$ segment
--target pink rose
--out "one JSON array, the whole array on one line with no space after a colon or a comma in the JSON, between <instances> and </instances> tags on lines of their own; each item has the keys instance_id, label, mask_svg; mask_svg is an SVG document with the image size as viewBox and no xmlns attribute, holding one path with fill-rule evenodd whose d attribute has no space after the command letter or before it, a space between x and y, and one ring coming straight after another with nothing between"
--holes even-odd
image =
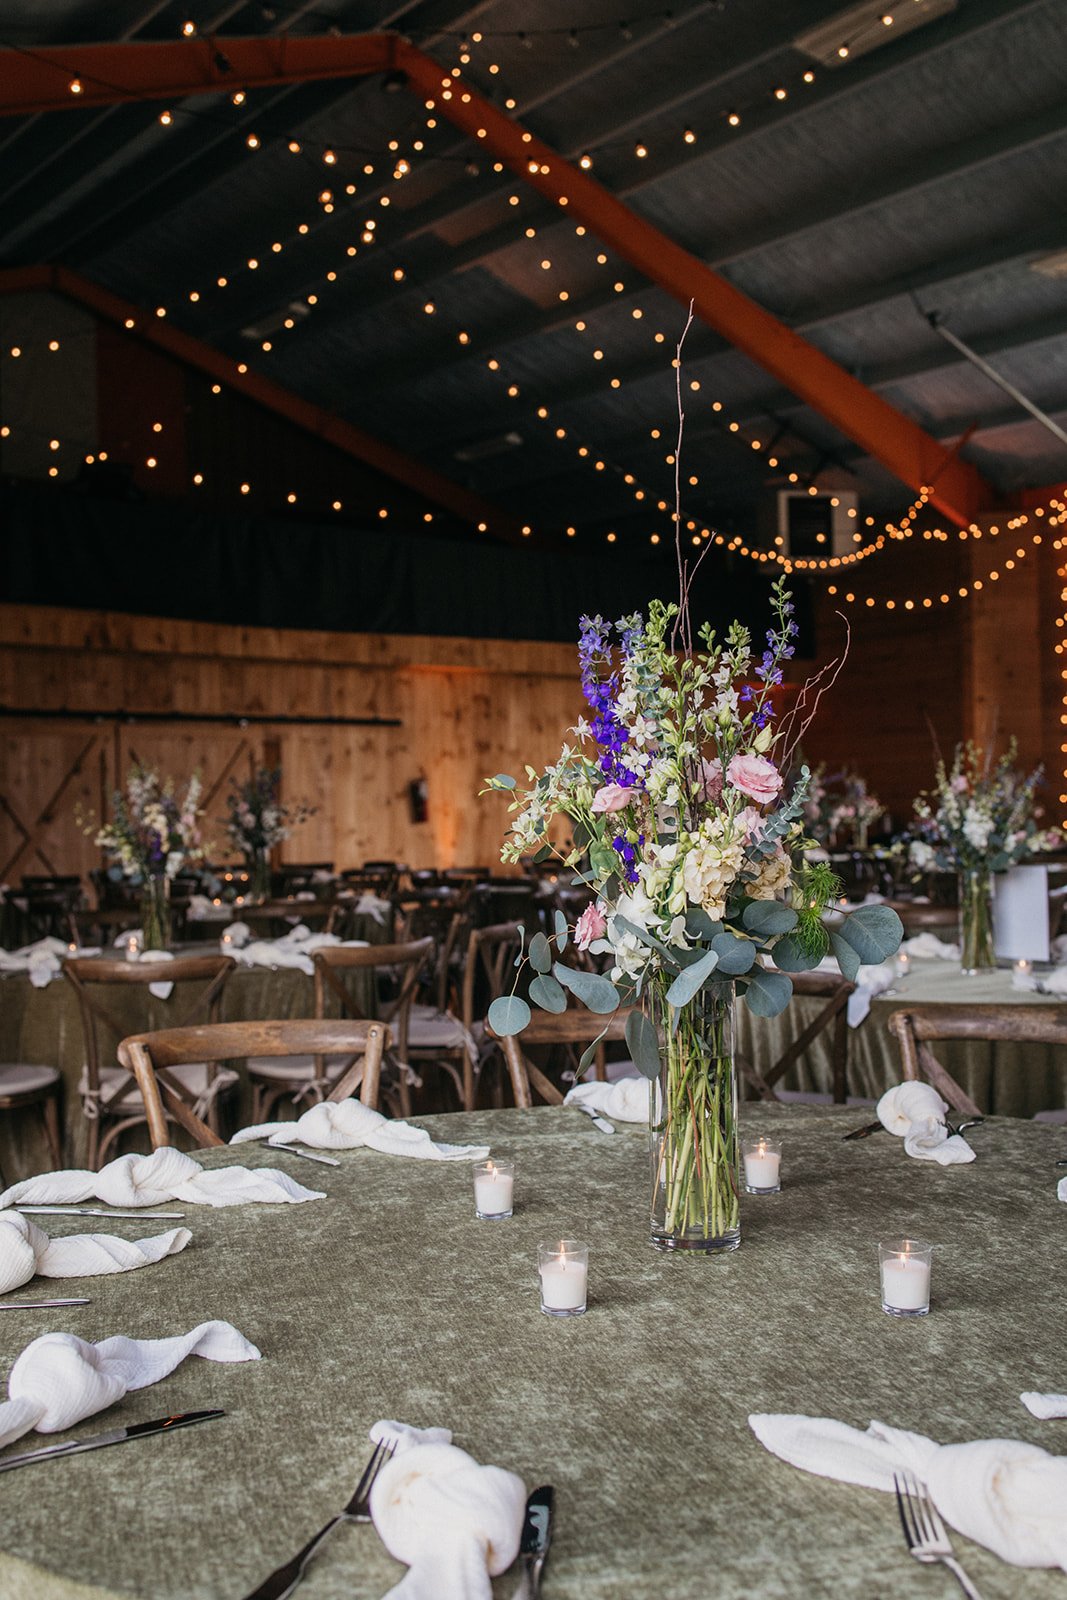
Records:
<instances>
[{"instance_id":1,"label":"pink rose","mask_svg":"<svg viewBox=\"0 0 1067 1600\"><path fill-rule=\"evenodd\" d=\"M591 944L605 935L607 926L605 917L597 904L591 903L581 914L576 923L574 933L576 947L581 951L588 950Z\"/></svg>"},{"instance_id":2,"label":"pink rose","mask_svg":"<svg viewBox=\"0 0 1067 1600\"><path fill-rule=\"evenodd\" d=\"M758 840L762 834L765 822L763 815L754 806L747 806L738 814L736 821L743 832L746 843Z\"/></svg>"},{"instance_id":3,"label":"pink rose","mask_svg":"<svg viewBox=\"0 0 1067 1600\"><path fill-rule=\"evenodd\" d=\"M741 753L734 756L729 763L726 775L729 782L736 788L760 804L765 804L773 800L781 791L783 779L772 762L758 755Z\"/></svg>"},{"instance_id":4,"label":"pink rose","mask_svg":"<svg viewBox=\"0 0 1067 1600\"><path fill-rule=\"evenodd\" d=\"M706 802L717 801L721 794L723 785L722 763L718 757L711 760L703 759L701 773L698 779L698 787L700 794L700 798Z\"/></svg>"},{"instance_id":5,"label":"pink rose","mask_svg":"<svg viewBox=\"0 0 1067 1600\"><path fill-rule=\"evenodd\" d=\"M630 804L636 792L635 789L612 783L606 785L597 792L593 798L591 808L592 814L603 814L619 812Z\"/></svg>"}]
</instances>

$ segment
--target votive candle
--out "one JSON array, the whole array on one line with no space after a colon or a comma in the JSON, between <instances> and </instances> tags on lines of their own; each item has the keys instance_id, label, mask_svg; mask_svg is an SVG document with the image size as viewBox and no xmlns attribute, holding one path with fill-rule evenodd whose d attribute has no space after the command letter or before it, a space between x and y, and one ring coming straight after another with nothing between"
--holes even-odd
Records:
<instances>
[{"instance_id":1,"label":"votive candle","mask_svg":"<svg viewBox=\"0 0 1067 1600\"><path fill-rule=\"evenodd\" d=\"M583 1314L587 1308L588 1268L588 1246L577 1241L564 1239L540 1244L539 1249L539 1268L541 1288L541 1309L544 1314L555 1317L568 1317Z\"/></svg>"},{"instance_id":2,"label":"votive candle","mask_svg":"<svg viewBox=\"0 0 1067 1600\"><path fill-rule=\"evenodd\" d=\"M882 1308L887 1314L906 1317L926 1315L929 1309L932 1247L924 1241L904 1238L882 1242L879 1247L881 1282Z\"/></svg>"},{"instance_id":3,"label":"votive candle","mask_svg":"<svg viewBox=\"0 0 1067 1600\"><path fill-rule=\"evenodd\" d=\"M745 1188L747 1193L764 1195L779 1193L780 1187L781 1141L763 1136L744 1140L742 1148Z\"/></svg>"},{"instance_id":4,"label":"votive candle","mask_svg":"<svg viewBox=\"0 0 1067 1600\"><path fill-rule=\"evenodd\" d=\"M503 1220L511 1217L513 1212L514 1164L509 1161L495 1161L491 1160L474 1164L473 1173L476 1216L483 1220Z\"/></svg>"}]
</instances>

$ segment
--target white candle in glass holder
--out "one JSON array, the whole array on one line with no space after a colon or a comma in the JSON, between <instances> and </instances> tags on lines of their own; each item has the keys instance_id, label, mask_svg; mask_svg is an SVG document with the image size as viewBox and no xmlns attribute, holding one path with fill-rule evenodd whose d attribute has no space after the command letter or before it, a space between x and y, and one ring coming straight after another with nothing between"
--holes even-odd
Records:
<instances>
[{"instance_id":1,"label":"white candle in glass holder","mask_svg":"<svg viewBox=\"0 0 1067 1600\"><path fill-rule=\"evenodd\" d=\"M746 1140L743 1145L743 1160L745 1185L748 1192L777 1192L780 1187L780 1169L781 1161L780 1142L761 1137L754 1140Z\"/></svg>"},{"instance_id":2,"label":"white candle in glass holder","mask_svg":"<svg viewBox=\"0 0 1067 1600\"><path fill-rule=\"evenodd\" d=\"M511 1216L513 1208L514 1168L512 1162L494 1162L489 1160L483 1163L477 1163L474 1168L474 1190L477 1215L483 1219L495 1218L503 1219Z\"/></svg>"},{"instance_id":3,"label":"white candle in glass holder","mask_svg":"<svg viewBox=\"0 0 1067 1600\"><path fill-rule=\"evenodd\" d=\"M541 1309L551 1315L577 1314L585 1311L587 1302L588 1272L588 1248L574 1241L562 1240L555 1244L541 1245L539 1252L539 1268L541 1283Z\"/></svg>"},{"instance_id":4,"label":"white candle in glass holder","mask_svg":"<svg viewBox=\"0 0 1067 1600\"><path fill-rule=\"evenodd\" d=\"M931 1247L920 1241L902 1240L880 1246L882 1303L885 1311L897 1314L925 1314L929 1308L931 1269Z\"/></svg>"}]
</instances>

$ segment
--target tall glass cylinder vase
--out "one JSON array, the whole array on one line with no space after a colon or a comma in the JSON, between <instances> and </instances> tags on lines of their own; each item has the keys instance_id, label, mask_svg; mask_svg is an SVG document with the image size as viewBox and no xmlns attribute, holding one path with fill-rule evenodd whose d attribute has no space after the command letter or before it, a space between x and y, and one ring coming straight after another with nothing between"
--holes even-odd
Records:
<instances>
[{"instance_id":1,"label":"tall glass cylinder vase","mask_svg":"<svg viewBox=\"0 0 1067 1600\"><path fill-rule=\"evenodd\" d=\"M651 1187L651 1242L656 1249L712 1253L735 1250L741 1242L737 1087L733 1050L733 983L706 986L691 1003L675 1011L665 1003L665 983L651 994L650 1014L660 1031L660 1073L651 1086L650 1123Z\"/></svg>"},{"instance_id":2,"label":"tall glass cylinder vase","mask_svg":"<svg viewBox=\"0 0 1067 1600\"><path fill-rule=\"evenodd\" d=\"M266 851L260 850L251 853L246 859L246 867L249 875L248 894L254 902L261 903L269 900L271 892L271 873L269 856Z\"/></svg>"},{"instance_id":3,"label":"tall glass cylinder vase","mask_svg":"<svg viewBox=\"0 0 1067 1600\"><path fill-rule=\"evenodd\" d=\"M996 969L993 934L992 897L991 873L985 868L967 868L959 872L959 927L962 973L972 977Z\"/></svg>"},{"instance_id":4,"label":"tall glass cylinder vase","mask_svg":"<svg viewBox=\"0 0 1067 1600\"><path fill-rule=\"evenodd\" d=\"M141 913L144 950L169 950L171 938L170 880L164 875L153 875L145 879L142 885L141 902Z\"/></svg>"}]
</instances>

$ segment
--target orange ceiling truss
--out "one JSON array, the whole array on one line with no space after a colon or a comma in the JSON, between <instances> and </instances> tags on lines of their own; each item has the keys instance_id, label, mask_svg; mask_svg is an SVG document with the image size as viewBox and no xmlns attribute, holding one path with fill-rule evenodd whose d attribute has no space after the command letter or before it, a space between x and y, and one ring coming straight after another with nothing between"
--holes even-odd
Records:
<instances>
[{"instance_id":1,"label":"orange ceiling truss","mask_svg":"<svg viewBox=\"0 0 1067 1600\"><path fill-rule=\"evenodd\" d=\"M604 243L726 339L916 492L928 488L931 505L962 527L981 513L1004 507L1005 497L968 463L729 282L496 107L463 77L448 73L427 54L393 33L334 37L193 38L153 43L122 43L0 51L0 116L149 99L177 100L191 95L389 72L403 73L408 87L560 209L591 229ZM332 429L332 441L376 463L362 451L370 448L397 464L404 459L350 426L249 373L235 384L233 365L190 338L200 366L208 358L226 371L224 380L290 416L294 407L305 415L303 426ZM472 501L474 497L423 469L416 469L439 486L431 496L448 505L440 489ZM405 481L415 486L412 463L404 463ZM95 297L112 299L83 281ZM186 338L167 329L170 340Z\"/></svg>"},{"instance_id":2,"label":"orange ceiling truss","mask_svg":"<svg viewBox=\"0 0 1067 1600\"><path fill-rule=\"evenodd\" d=\"M143 308L126 301L71 270L53 265L0 270L0 295L44 290L56 293L215 380L398 483L488 534L509 543L524 543L520 524L493 504L336 415L309 402L280 385L244 367L197 338L171 326Z\"/></svg>"}]
</instances>

